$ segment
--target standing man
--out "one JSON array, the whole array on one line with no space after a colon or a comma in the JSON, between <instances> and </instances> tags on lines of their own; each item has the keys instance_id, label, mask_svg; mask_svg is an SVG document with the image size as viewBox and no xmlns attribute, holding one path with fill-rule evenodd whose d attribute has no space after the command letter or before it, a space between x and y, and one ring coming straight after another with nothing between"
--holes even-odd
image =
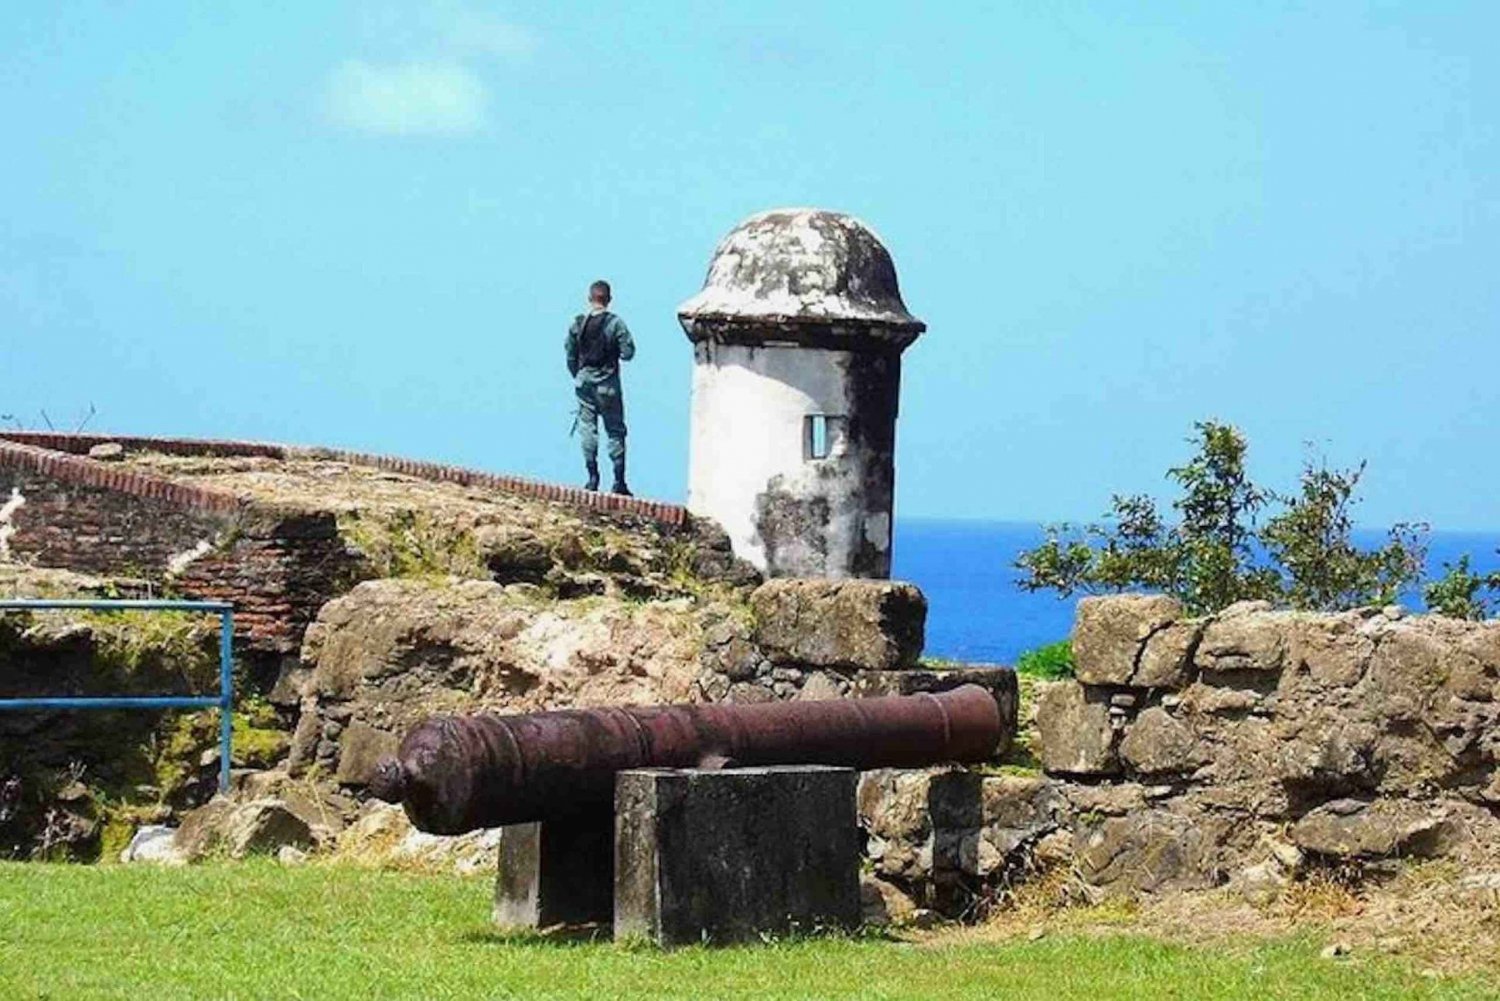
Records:
<instances>
[{"instance_id":1,"label":"standing man","mask_svg":"<svg viewBox=\"0 0 1500 1001\"><path fill-rule=\"evenodd\" d=\"M635 346L625 323L608 309L612 297L610 285L601 279L592 283L588 293L588 312L575 318L566 337L567 368L574 378L578 407L575 426L579 431L588 476L587 489L598 490L599 482L597 421L602 418L608 439L608 451L613 467L612 493L631 496L626 481L626 435L619 363L634 358Z\"/></svg>"}]
</instances>

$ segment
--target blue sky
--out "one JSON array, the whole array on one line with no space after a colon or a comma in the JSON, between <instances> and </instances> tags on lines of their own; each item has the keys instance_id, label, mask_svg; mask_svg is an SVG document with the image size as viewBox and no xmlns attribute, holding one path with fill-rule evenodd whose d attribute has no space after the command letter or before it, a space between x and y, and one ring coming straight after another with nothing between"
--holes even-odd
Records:
<instances>
[{"instance_id":1,"label":"blue sky","mask_svg":"<svg viewBox=\"0 0 1500 1001\"><path fill-rule=\"evenodd\" d=\"M589 279L607 276L641 349L626 384L637 491L674 499L684 493L691 353L673 312L699 285L713 246L741 217L772 206L812 205L852 212L876 227L894 253L908 306L931 327L907 356L898 463L899 514L1054 520L1098 515L1112 491L1158 491L1194 420L1214 416L1246 429L1257 474L1287 484L1310 446L1338 465L1369 459L1362 521L1425 518L1441 528L1500 528L1500 465L1490 460L1500 416L1500 59L1500 6L1492 3L700 3L120 4L11 4L0 26L0 412L67 425L91 402L101 429L334 444L434 458L551 479L577 479L560 339Z\"/></svg>"}]
</instances>

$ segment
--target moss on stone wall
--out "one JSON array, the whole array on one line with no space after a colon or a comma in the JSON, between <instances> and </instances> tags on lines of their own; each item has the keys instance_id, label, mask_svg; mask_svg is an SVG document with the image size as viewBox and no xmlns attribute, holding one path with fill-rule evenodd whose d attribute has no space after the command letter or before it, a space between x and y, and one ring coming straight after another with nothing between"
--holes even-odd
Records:
<instances>
[{"instance_id":1,"label":"moss on stone wall","mask_svg":"<svg viewBox=\"0 0 1500 1001\"><path fill-rule=\"evenodd\" d=\"M0 784L14 779L12 807L0 812L0 855L88 860L115 858L137 823L163 821L175 809L196 804L213 793L217 776L218 711L122 711L7 713L0 717ZM214 694L218 686L218 622L214 617L181 612L55 610L0 613L0 693L8 695L113 695ZM239 699L233 718L235 766L267 767L283 756L291 738L273 708L253 692L245 679L236 679ZM3 576L16 591L32 597L101 597L109 593L99 580L5 566Z\"/></svg>"},{"instance_id":2,"label":"moss on stone wall","mask_svg":"<svg viewBox=\"0 0 1500 1001\"><path fill-rule=\"evenodd\" d=\"M440 578L450 576L485 580L490 575L481 559L471 526L443 520L432 512L420 510L356 510L342 513L338 519L339 531L362 555L373 575L382 578Z\"/></svg>"},{"instance_id":3,"label":"moss on stone wall","mask_svg":"<svg viewBox=\"0 0 1500 1001\"><path fill-rule=\"evenodd\" d=\"M210 693L217 690L219 660L216 640L219 624L216 618L190 612L129 610L120 612L76 612L66 621L87 628L93 640L94 663L100 687L118 680L132 688L137 684L153 684L165 681L193 692Z\"/></svg>"}]
</instances>

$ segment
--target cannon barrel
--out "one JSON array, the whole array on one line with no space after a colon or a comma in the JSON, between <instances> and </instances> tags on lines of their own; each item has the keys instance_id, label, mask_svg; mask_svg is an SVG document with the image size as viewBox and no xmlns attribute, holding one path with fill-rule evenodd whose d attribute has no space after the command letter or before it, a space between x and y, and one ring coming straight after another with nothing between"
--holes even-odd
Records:
<instances>
[{"instance_id":1,"label":"cannon barrel","mask_svg":"<svg viewBox=\"0 0 1500 1001\"><path fill-rule=\"evenodd\" d=\"M1007 726L992 695L975 684L940 693L821 701L593 708L508 715L486 713L429 718L406 735L395 756L379 761L369 789L379 799L402 805L417 828L436 834L455 834L479 828L566 818L611 807L615 772L645 767L704 767L824 764L864 769L981 761L994 754Z\"/></svg>"}]
</instances>

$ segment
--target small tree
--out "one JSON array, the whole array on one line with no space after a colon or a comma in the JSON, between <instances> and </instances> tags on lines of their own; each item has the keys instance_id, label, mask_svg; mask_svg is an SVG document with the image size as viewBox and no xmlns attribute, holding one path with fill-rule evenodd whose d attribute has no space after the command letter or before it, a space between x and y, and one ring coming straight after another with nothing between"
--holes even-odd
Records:
<instances>
[{"instance_id":1,"label":"small tree","mask_svg":"<svg viewBox=\"0 0 1500 1001\"><path fill-rule=\"evenodd\" d=\"M1482 620L1488 616L1492 607L1491 601L1479 595L1482 590L1500 592L1500 571L1482 575L1472 572L1469 554L1463 554L1455 564L1444 563L1444 576L1426 585L1423 592L1424 600L1430 610L1441 615L1468 620Z\"/></svg>"},{"instance_id":2,"label":"small tree","mask_svg":"<svg viewBox=\"0 0 1500 1001\"><path fill-rule=\"evenodd\" d=\"M1281 499L1286 509L1269 520L1259 535L1270 559L1282 569L1281 598L1294 608L1316 610L1343 609L1365 605L1394 603L1403 587L1422 579L1425 550L1425 526L1402 523L1390 528L1385 546L1362 552L1350 541L1353 524L1350 509L1366 464L1362 462L1354 469L1342 472L1328 469L1326 464L1304 466L1298 495Z\"/></svg>"},{"instance_id":3,"label":"small tree","mask_svg":"<svg viewBox=\"0 0 1500 1001\"><path fill-rule=\"evenodd\" d=\"M1020 555L1015 564L1028 575L1018 585L1027 590L1055 590L1062 596L1137 588L1174 594L1192 614L1211 613L1243 599L1267 599L1306 609L1339 609L1392 601L1403 587L1421 578L1425 526L1400 524L1392 528L1386 546L1366 552L1353 545L1350 510L1364 466L1343 472L1309 464L1302 473L1299 492L1287 497L1254 485L1245 470L1246 439L1231 425L1208 421L1195 424L1196 453L1186 464L1170 469L1167 475L1182 491L1172 505L1178 521L1168 525L1151 497L1115 495L1105 526L1050 526L1043 544ZM1272 505L1279 509L1261 527L1258 517Z\"/></svg>"}]
</instances>

